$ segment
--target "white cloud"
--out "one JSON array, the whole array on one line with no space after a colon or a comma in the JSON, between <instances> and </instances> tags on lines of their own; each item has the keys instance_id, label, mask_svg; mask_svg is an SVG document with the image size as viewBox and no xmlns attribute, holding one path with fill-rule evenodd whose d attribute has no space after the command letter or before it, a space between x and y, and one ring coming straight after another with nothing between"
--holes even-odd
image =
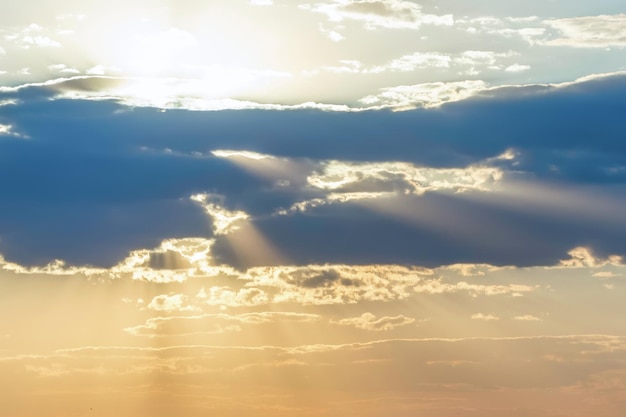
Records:
<instances>
[{"instance_id":1,"label":"white cloud","mask_svg":"<svg viewBox=\"0 0 626 417\"><path fill-rule=\"evenodd\" d=\"M310 188L328 192L325 196L297 202L288 208L276 210L275 215L287 215L308 210L329 204L342 203L361 200L386 199L404 195L421 195L427 192L450 191L457 193L469 191L490 191L503 177L503 172L500 168L478 164L462 168L434 168L419 166L404 162L389 162L357 163L331 160L318 162L316 170L307 176L306 181Z\"/></svg>"},{"instance_id":2,"label":"white cloud","mask_svg":"<svg viewBox=\"0 0 626 417\"><path fill-rule=\"evenodd\" d=\"M10 125L0 124L0 136L4 135L11 136L15 134L12 131L12 125Z\"/></svg>"},{"instance_id":3,"label":"white cloud","mask_svg":"<svg viewBox=\"0 0 626 417\"><path fill-rule=\"evenodd\" d=\"M222 197L209 194L199 194L191 196L191 200L200 203L213 221L213 229L215 234L219 235L228 233L238 229L238 222L249 219L249 215L242 211L231 211L222 207L223 204Z\"/></svg>"},{"instance_id":4,"label":"white cloud","mask_svg":"<svg viewBox=\"0 0 626 417\"><path fill-rule=\"evenodd\" d=\"M528 65L514 64L505 68L505 71L508 72L521 72L529 70L531 67Z\"/></svg>"},{"instance_id":5,"label":"white cloud","mask_svg":"<svg viewBox=\"0 0 626 417\"><path fill-rule=\"evenodd\" d=\"M204 304L212 306L229 307L240 307L244 306L248 307L269 304L271 301L270 297L266 291L255 287L236 289L226 286L213 286L206 290L203 287L201 291L197 296Z\"/></svg>"},{"instance_id":6,"label":"white cloud","mask_svg":"<svg viewBox=\"0 0 626 417\"><path fill-rule=\"evenodd\" d=\"M332 30L327 32L326 33L328 37L328 38L334 42L339 42L346 39L345 38L345 37L337 31Z\"/></svg>"},{"instance_id":7,"label":"white cloud","mask_svg":"<svg viewBox=\"0 0 626 417\"><path fill-rule=\"evenodd\" d=\"M78 69L70 67L64 64L54 64L54 65L47 66L49 70L66 74L79 74L80 72Z\"/></svg>"},{"instance_id":8,"label":"white cloud","mask_svg":"<svg viewBox=\"0 0 626 417\"><path fill-rule=\"evenodd\" d=\"M560 261L560 267L573 267L577 268L594 267L600 267L608 264L613 265L622 265L623 260L622 256L612 255L605 259L601 258L595 256L590 248L584 247L576 247L568 252L571 258Z\"/></svg>"},{"instance_id":9,"label":"white cloud","mask_svg":"<svg viewBox=\"0 0 626 417\"><path fill-rule=\"evenodd\" d=\"M322 162L319 171L308 176L307 183L312 187L324 190L351 192L397 192L401 194L413 194L420 195L426 192L443 190L464 191L468 190L485 191L491 189L492 185L503 178L503 172L500 168L477 165L472 165L465 168L435 168L418 166L410 163L402 162L356 163L332 160Z\"/></svg>"},{"instance_id":10,"label":"white cloud","mask_svg":"<svg viewBox=\"0 0 626 417\"><path fill-rule=\"evenodd\" d=\"M612 271L601 271L593 274L591 275L594 277L600 278L604 279L621 277L623 275L614 272Z\"/></svg>"},{"instance_id":11,"label":"white cloud","mask_svg":"<svg viewBox=\"0 0 626 417\"><path fill-rule=\"evenodd\" d=\"M86 73L90 75L104 75L106 71L106 68L102 65L97 65L87 69Z\"/></svg>"},{"instance_id":12,"label":"white cloud","mask_svg":"<svg viewBox=\"0 0 626 417\"><path fill-rule=\"evenodd\" d=\"M386 316L377 318L374 314L367 312L358 317L349 318L331 321L331 323L344 326L352 326L360 329L372 331L387 331L392 330L398 327L404 326L415 322L415 319L403 315L393 316Z\"/></svg>"},{"instance_id":13,"label":"white cloud","mask_svg":"<svg viewBox=\"0 0 626 417\"><path fill-rule=\"evenodd\" d=\"M384 65L374 67L365 71L368 73L376 73L388 71L407 72L413 71L417 69L436 68L449 68L452 59L449 55L433 52L425 53L417 52L412 54L403 56L399 58L395 59Z\"/></svg>"},{"instance_id":14,"label":"white cloud","mask_svg":"<svg viewBox=\"0 0 626 417\"><path fill-rule=\"evenodd\" d=\"M367 69L365 69L360 61L356 60L340 60L339 63L341 65L329 66L325 66L320 69L331 73L342 74L357 74L367 72Z\"/></svg>"},{"instance_id":15,"label":"white cloud","mask_svg":"<svg viewBox=\"0 0 626 417\"><path fill-rule=\"evenodd\" d=\"M542 321L542 319L532 315L523 315L519 316L515 316L514 319L514 320L521 321Z\"/></svg>"},{"instance_id":16,"label":"white cloud","mask_svg":"<svg viewBox=\"0 0 626 417\"><path fill-rule=\"evenodd\" d=\"M503 19L492 16L483 16L478 18L466 19L457 19L456 25L472 35L481 33L509 38L519 38L532 45L538 42L544 35L546 31L545 27L527 27L526 24L530 23L534 23L538 24L537 19L532 18L528 19L515 19L509 18Z\"/></svg>"},{"instance_id":17,"label":"white cloud","mask_svg":"<svg viewBox=\"0 0 626 417\"><path fill-rule=\"evenodd\" d=\"M544 21L545 24L559 31L561 35L561 37L543 42L547 45L577 47L597 47L601 48L612 47L622 47L626 46L626 14L611 15L587 16L548 20Z\"/></svg>"},{"instance_id":18,"label":"white cloud","mask_svg":"<svg viewBox=\"0 0 626 417\"><path fill-rule=\"evenodd\" d=\"M419 293L436 294L441 294L463 292L469 293L472 297L476 297L480 295L490 296L503 295L507 295L515 297L521 296L525 293L532 292L536 290L535 286L519 284L501 285L493 285L471 284L465 281L457 282L445 282L441 279L433 279L431 280L425 280L414 287L414 291Z\"/></svg>"},{"instance_id":19,"label":"white cloud","mask_svg":"<svg viewBox=\"0 0 626 417\"><path fill-rule=\"evenodd\" d=\"M44 32L45 32L44 28L36 24L31 24L14 33L3 36L6 40L22 48L27 49L33 47L37 47L46 48L50 47L54 48L61 47L61 43L47 36Z\"/></svg>"},{"instance_id":20,"label":"white cloud","mask_svg":"<svg viewBox=\"0 0 626 417\"><path fill-rule=\"evenodd\" d=\"M173 294L169 295L165 294L155 296L147 306L148 309L156 311L165 312L195 311L197 309L187 304L187 296L183 294Z\"/></svg>"},{"instance_id":21,"label":"white cloud","mask_svg":"<svg viewBox=\"0 0 626 417\"><path fill-rule=\"evenodd\" d=\"M222 158L236 157L240 157L255 160L271 159L275 159L275 157L271 155L263 154L251 151L239 150L215 150L211 152L214 156Z\"/></svg>"},{"instance_id":22,"label":"white cloud","mask_svg":"<svg viewBox=\"0 0 626 417\"><path fill-rule=\"evenodd\" d=\"M455 264L443 267L444 270L457 272L460 276L469 277L484 276L488 273L504 269L506 267L498 267L487 264Z\"/></svg>"},{"instance_id":23,"label":"white cloud","mask_svg":"<svg viewBox=\"0 0 626 417\"><path fill-rule=\"evenodd\" d=\"M345 20L351 20L363 22L366 28L371 29L382 28L405 29L418 29L423 24L443 26L452 26L454 22L452 15L435 15L423 14L419 5L411 1L397 0L332 0L331 2L300 5L303 9L327 15L330 21L339 22Z\"/></svg>"},{"instance_id":24,"label":"white cloud","mask_svg":"<svg viewBox=\"0 0 626 417\"><path fill-rule=\"evenodd\" d=\"M320 320L320 316L316 314L289 312L261 312L259 313L247 313L239 315L219 314L207 314L192 316L173 316L149 318L144 324L123 329L128 333L136 336L159 337L166 337L196 334L216 334L241 331L243 325L259 325L279 323L312 323Z\"/></svg>"},{"instance_id":25,"label":"white cloud","mask_svg":"<svg viewBox=\"0 0 626 417\"><path fill-rule=\"evenodd\" d=\"M487 89L487 85L484 81L476 80L464 80L466 81L448 82L438 82L409 85L403 85L394 87L384 88L377 94L364 97L358 101L372 108L391 108L397 110L403 110L412 109L420 107L429 108L437 107L447 103L466 99Z\"/></svg>"},{"instance_id":26,"label":"white cloud","mask_svg":"<svg viewBox=\"0 0 626 417\"><path fill-rule=\"evenodd\" d=\"M531 67L517 64L510 65L505 67L502 61L517 55L514 51L501 52L478 50L468 50L457 54L447 54L439 52L417 52L401 56L381 65L366 66L358 60L340 60L338 65L321 67L320 69L327 72L342 74L376 74L388 72L409 72L420 70L436 69L440 70L456 68L460 74L479 75L484 69L499 70L504 69L509 72L526 70ZM319 71L312 71L316 75Z\"/></svg>"},{"instance_id":27,"label":"white cloud","mask_svg":"<svg viewBox=\"0 0 626 417\"><path fill-rule=\"evenodd\" d=\"M478 313L471 316L471 319L475 320L488 321L496 321L500 320L499 317L489 314Z\"/></svg>"}]
</instances>

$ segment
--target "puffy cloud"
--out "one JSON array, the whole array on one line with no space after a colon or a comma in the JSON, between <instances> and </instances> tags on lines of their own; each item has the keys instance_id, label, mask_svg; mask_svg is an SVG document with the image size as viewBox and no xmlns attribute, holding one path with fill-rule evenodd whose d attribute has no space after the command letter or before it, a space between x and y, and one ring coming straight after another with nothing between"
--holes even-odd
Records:
<instances>
[{"instance_id":1,"label":"puffy cloud","mask_svg":"<svg viewBox=\"0 0 626 417\"><path fill-rule=\"evenodd\" d=\"M207 194L192 195L191 200L201 203L207 214L212 218L214 234L218 235L227 234L233 230L237 230L239 221L247 220L250 216L248 214L242 211L230 211L223 208L222 196L215 196Z\"/></svg>"},{"instance_id":2,"label":"puffy cloud","mask_svg":"<svg viewBox=\"0 0 626 417\"><path fill-rule=\"evenodd\" d=\"M364 313L358 317L340 319L332 322L332 323L343 326L352 326L361 329L371 331L387 331L392 330L398 327L404 326L415 322L415 319L401 315L395 316L376 317L373 313Z\"/></svg>"},{"instance_id":3,"label":"puffy cloud","mask_svg":"<svg viewBox=\"0 0 626 417\"><path fill-rule=\"evenodd\" d=\"M510 72L521 72L529 70L531 67L528 65L517 64L513 64L505 68L505 71Z\"/></svg>"},{"instance_id":4,"label":"puffy cloud","mask_svg":"<svg viewBox=\"0 0 626 417\"><path fill-rule=\"evenodd\" d=\"M614 15L584 16L547 20L543 22L553 28L559 31L561 37L544 41L546 45L594 48L621 47L626 46L626 15L622 14Z\"/></svg>"},{"instance_id":5,"label":"puffy cloud","mask_svg":"<svg viewBox=\"0 0 626 417\"><path fill-rule=\"evenodd\" d=\"M263 289L253 287L249 288L233 288L226 286L211 286L208 291L204 289L197 295L205 305L225 307L246 307L264 305L268 304L272 301L269 294Z\"/></svg>"},{"instance_id":6,"label":"puffy cloud","mask_svg":"<svg viewBox=\"0 0 626 417\"><path fill-rule=\"evenodd\" d=\"M406 85L384 88L377 94L364 97L359 100L361 103L374 108L388 108L399 110L415 109L420 107L429 108L437 107L447 103L463 100L475 95L487 89L487 85L484 81L478 80L464 80L466 81L444 82L436 82L410 85Z\"/></svg>"},{"instance_id":7,"label":"puffy cloud","mask_svg":"<svg viewBox=\"0 0 626 417\"><path fill-rule=\"evenodd\" d=\"M577 268L592 267L600 267L608 264L613 265L621 265L623 261L623 256L612 255L605 259L600 258L595 256L590 248L586 247L576 247L568 252L570 259L561 260L560 265L564 267L573 267Z\"/></svg>"},{"instance_id":8,"label":"puffy cloud","mask_svg":"<svg viewBox=\"0 0 626 417\"><path fill-rule=\"evenodd\" d=\"M419 195L429 191L447 190L460 191L474 190L483 191L487 190L495 183L502 179L503 173L499 168L477 165L464 168L440 169L416 166L412 164L401 162L362 163L351 163L343 161L323 161L319 171L308 176L307 181L310 186L320 189L336 192L360 192L364 191L377 192L382 191L386 192L395 191L404 194L415 194Z\"/></svg>"},{"instance_id":9,"label":"puffy cloud","mask_svg":"<svg viewBox=\"0 0 626 417\"><path fill-rule=\"evenodd\" d=\"M195 309L191 306L187 305L187 297L183 294L173 294L169 295L163 294L153 298L147 306L148 309L161 312L167 312L194 311Z\"/></svg>"}]
</instances>

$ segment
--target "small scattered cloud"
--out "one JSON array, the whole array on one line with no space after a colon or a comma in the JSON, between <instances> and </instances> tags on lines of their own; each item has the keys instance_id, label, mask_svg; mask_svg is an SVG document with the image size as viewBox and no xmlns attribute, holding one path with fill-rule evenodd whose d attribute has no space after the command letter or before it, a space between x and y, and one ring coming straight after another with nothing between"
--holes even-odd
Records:
<instances>
[{"instance_id":1,"label":"small scattered cloud","mask_svg":"<svg viewBox=\"0 0 626 417\"><path fill-rule=\"evenodd\" d=\"M77 69L72 67L68 67L67 65L63 64L56 64L48 66L48 69L52 71L57 72L64 74L78 74L81 72Z\"/></svg>"},{"instance_id":2,"label":"small scattered cloud","mask_svg":"<svg viewBox=\"0 0 626 417\"><path fill-rule=\"evenodd\" d=\"M0 123L0 137L5 136L20 138L26 138L28 137L14 130L14 126L9 124L4 124ZM13 105L17 103L13 100L6 100L4 101L0 101L0 107L8 105Z\"/></svg>"},{"instance_id":3,"label":"small scattered cloud","mask_svg":"<svg viewBox=\"0 0 626 417\"><path fill-rule=\"evenodd\" d=\"M521 72L529 70L531 67L528 65L517 64L513 64L505 68L505 71L508 72Z\"/></svg>"},{"instance_id":4,"label":"small scattered cloud","mask_svg":"<svg viewBox=\"0 0 626 417\"><path fill-rule=\"evenodd\" d=\"M147 308L154 311L165 312L172 313L170 312L193 311L197 309L187 304L187 296L183 294L164 294L154 297L152 300L147 306Z\"/></svg>"},{"instance_id":5,"label":"small scattered cloud","mask_svg":"<svg viewBox=\"0 0 626 417\"><path fill-rule=\"evenodd\" d=\"M592 276L598 278L607 279L620 277L623 275L612 271L599 271L601 272L596 272L592 274Z\"/></svg>"},{"instance_id":6,"label":"small scattered cloud","mask_svg":"<svg viewBox=\"0 0 626 417\"><path fill-rule=\"evenodd\" d=\"M532 315L519 315L521 316L516 316L512 319L519 321L544 321L540 318Z\"/></svg>"},{"instance_id":7,"label":"small scattered cloud","mask_svg":"<svg viewBox=\"0 0 626 417\"><path fill-rule=\"evenodd\" d=\"M5 35L4 38L9 42L14 44L23 49L28 49L32 47L47 48L57 48L62 46L61 43L47 36L45 29L39 25L35 24L31 24L15 32Z\"/></svg>"},{"instance_id":8,"label":"small scattered cloud","mask_svg":"<svg viewBox=\"0 0 626 417\"><path fill-rule=\"evenodd\" d=\"M488 321L497 321L501 319L495 315L489 314L478 313L476 314L471 315L471 319L475 320Z\"/></svg>"}]
</instances>

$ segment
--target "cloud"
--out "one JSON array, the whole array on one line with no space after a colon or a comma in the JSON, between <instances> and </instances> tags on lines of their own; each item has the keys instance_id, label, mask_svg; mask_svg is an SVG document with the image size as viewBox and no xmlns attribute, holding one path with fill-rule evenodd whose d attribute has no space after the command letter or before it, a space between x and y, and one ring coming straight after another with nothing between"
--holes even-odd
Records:
<instances>
[{"instance_id":1,"label":"cloud","mask_svg":"<svg viewBox=\"0 0 626 417\"><path fill-rule=\"evenodd\" d=\"M384 88L377 94L364 97L359 100L362 104L378 109L389 108L400 110L414 109L419 107L428 108L437 107L447 103L464 100L475 95L488 88L485 82L478 80L464 80L466 81L444 82L436 82L410 85L406 85Z\"/></svg>"},{"instance_id":2,"label":"cloud","mask_svg":"<svg viewBox=\"0 0 626 417\"><path fill-rule=\"evenodd\" d=\"M467 50L456 54L450 54L439 52L416 52L396 58L384 64L367 66L356 60L339 60L340 65L320 67L324 71L337 74L377 74L389 72L413 72L419 70L427 70L456 71L460 75L477 75L486 70L498 71L503 70L513 72L526 70L531 67L517 64L504 66L503 61L508 61L518 54L513 51L502 52L478 50Z\"/></svg>"},{"instance_id":3,"label":"cloud","mask_svg":"<svg viewBox=\"0 0 626 417\"><path fill-rule=\"evenodd\" d=\"M77 69L72 67L68 67L67 65L63 64L54 64L47 67L52 71L59 72L65 74L78 74L81 72Z\"/></svg>"},{"instance_id":4,"label":"cloud","mask_svg":"<svg viewBox=\"0 0 626 417\"><path fill-rule=\"evenodd\" d=\"M556 38L544 41L545 45L590 48L622 47L626 46L626 15L622 14L610 15L586 16L548 20L544 21L545 24L558 31L561 36Z\"/></svg>"},{"instance_id":5,"label":"cloud","mask_svg":"<svg viewBox=\"0 0 626 417\"><path fill-rule=\"evenodd\" d=\"M529 70L531 68L529 65L513 64L505 68L505 71L508 72L521 72Z\"/></svg>"},{"instance_id":6,"label":"cloud","mask_svg":"<svg viewBox=\"0 0 626 417\"><path fill-rule=\"evenodd\" d=\"M8 125L2 124L0 122L0 137L4 136L8 136L20 138L25 138L27 137L15 131L14 130L12 125ZM3 105L13 105L17 102L8 100L4 102L4 104L0 102L0 107Z\"/></svg>"},{"instance_id":7,"label":"cloud","mask_svg":"<svg viewBox=\"0 0 626 417\"><path fill-rule=\"evenodd\" d=\"M62 46L61 43L47 36L46 36L44 28L36 24L31 24L22 28L19 31L3 36L9 42L26 49L33 47L46 48L57 48Z\"/></svg>"},{"instance_id":8,"label":"cloud","mask_svg":"<svg viewBox=\"0 0 626 417\"><path fill-rule=\"evenodd\" d=\"M416 166L412 164L401 162L360 163L351 163L343 161L321 161L319 171L308 176L307 181L311 187L336 192L385 191L397 191L402 194L413 194L420 195L429 191L452 190L457 192L471 190L486 191L495 183L502 179L503 174L500 169L479 164L465 168L439 169Z\"/></svg>"},{"instance_id":9,"label":"cloud","mask_svg":"<svg viewBox=\"0 0 626 417\"><path fill-rule=\"evenodd\" d=\"M398 327L404 326L415 322L415 319L401 315L390 317L392 316L386 316L377 318L373 313L364 313L358 317L348 318L332 321L332 323L343 326L351 326L359 329L371 331L387 331L392 330Z\"/></svg>"},{"instance_id":10,"label":"cloud","mask_svg":"<svg viewBox=\"0 0 626 417\"><path fill-rule=\"evenodd\" d=\"M237 222L248 219L249 215L242 211L230 211L223 208L223 203L220 196L216 196L207 194L198 194L191 196L191 199L201 204L208 215L212 218L213 224L213 230L215 235L227 234L231 231L238 229Z\"/></svg>"},{"instance_id":11,"label":"cloud","mask_svg":"<svg viewBox=\"0 0 626 417\"><path fill-rule=\"evenodd\" d=\"M262 325L278 323L312 323L320 320L320 316L315 314L287 312L264 312L260 313L248 313L239 315L219 314L208 314L193 316L176 316L149 318L145 324L124 329L128 333L135 336L158 337L164 337L181 336L197 334L217 334L231 332L242 332L242 326L251 325Z\"/></svg>"},{"instance_id":12,"label":"cloud","mask_svg":"<svg viewBox=\"0 0 626 417\"><path fill-rule=\"evenodd\" d=\"M491 314L488 314L479 313L471 315L471 319L475 320L488 321L496 321L500 320L500 318Z\"/></svg>"},{"instance_id":13,"label":"cloud","mask_svg":"<svg viewBox=\"0 0 626 417\"><path fill-rule=\"evenodd\" d=\"M169 295L163 294L153 298L147 306L148 309L161 312L169 312L192 311L196 311L192 306L186 305L187 301L187 297L183 294L171 294Z\"/></svg>"},{"instance_id":14,"label":"cloud","mask_svg":"<svg viewBox=\"0 0 626 417\"><path fill-rule=\"evenodd\" d=\"M604 260L595 256L590 248L586 247L578 247L568 251L569 259L561 260L559 266L566 267L582 268L587 267L600 267L608 264L613 265L620 265L623 261L623 257L615 255L610 256Z\"/></svg>"},{"instance_id":15,"label":"cloud","mask_svg":"<svg viewBox=\"0 0 626 417\"><path fill-rule=\"evenodd\" d=\"M462 29L471 36L479 34L484 34L493 35L506 38L518 38L531 45L540 44L545 36L546 30L535 17L530 18L514 19L509 18L503 19L496 16L481 16L470 18L460 18L456 19L455 26ZM529 24L534 24L534 26L529 26Z\"/></svg>"},{"instance_id":16,"label":"cloud","mask_svg":"<svg viewBox=\"0 0 626 417\"><path fill-rule=\"evenodd\" d=\"M419 5L410 1L396 0L334 0L330 2L300 5L303 9L327 15L330 21L353 20L363 22L367 29L387 28L396 29L419 29L422 24L445 26L451 26L454 22L452 15L435 15L423 14Z\"/></svg>"},{"instance_id":17,"label":"cloud","mask_svg":"<svg viewBox=\"0 0 626 417\"><path fill-rule=\"evenodd\" d=\"M403 56L393 60L386 64L381 66L377 66L367 70L368 73L376 73L388 71L410 72L417 69L436 68L449 68L452 60L450 56L445 54L430 52L426 53L422 52L417 52L412 54Z\"/></svg>"},{"instance_id":18,"label":"cloud","mask_svg":"<svg viewBox=\"0 0 626 417\"><path fill-rule=\"evenodd\" d=\"M58 258L72 265L91 264L101 268L116 265L134 250L157 247L165 239L197 238L215 241L211 250L216 264L241 265L227 240L245 236L253 227L287 259L297 265L333 263L403 263L433 266L461 263L487 263L495 265L553 265L575 246L592 246L599 256L623 255L623 202L618 191L626 179L616 168L626 165L622 143L613 139L621 134L618 110L625 94L623 74L587 77L574 83L489 89L471 98L431 109L423 108L407 112L374 111L354 113L291 111L188 112L183 110L162 112L149 108L129 108L112 100L54 99L60 91L97 91L115 86L119 79L79 77L59 81L1 88L1 99L15 104L4 106L1 123L32 139L28 141L2 140L1 177L21 179L3 186L0 249L8 260L24 265L45 265ZM224 196L217 204L224 213L244 213L250 218L231 223L241 228L216 236L213 215L189 197L196 195ZM37 112L49 115L36 123L28 116ZM243 267L264 265L263 255ZM168 256L153 254L154 267ZM337 251L329 242L341 242L345 250ZM272 215L296 206L287 216ZM152 270L154 277L175 276ZM480 242L471 241L477 232L484 237ZM511 158L497 159L508 151Z\"/></svg>"},{"instance_id":19,"label":"cloud","mask_svg":"<svg viewBox=\"0 0 626 417\"><path fill-rule=\"evenodd\" d=\"M523 321L542 321L542 319L532 315L523 315L519 316L515 316L514 319L514 320Z\"/></svg>"},{"instance_id":20,"label":"cloud","mask_svg":"<svg viewBox=\"0 0 626 417\"><path fill-rule=\"evenodd\" d=\"M204 304L211 306L230 307L247 307L271 304L272 300L271 295L267 293L264 289L254 287L237 289L226 286L211 286L207 292L203 287L202 291L198 296Z\"/></svg>"}]
</instances>

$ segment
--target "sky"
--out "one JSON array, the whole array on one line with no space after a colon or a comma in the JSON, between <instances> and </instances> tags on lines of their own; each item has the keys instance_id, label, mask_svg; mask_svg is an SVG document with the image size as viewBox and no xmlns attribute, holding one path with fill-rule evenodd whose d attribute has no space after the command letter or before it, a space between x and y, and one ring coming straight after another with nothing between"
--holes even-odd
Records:
<instances>
[{"instance_id":1,"label":"sky","mask_svg":"<svg viewBox=\"0 0 626 417\"><path fill-rule=\"evenodd\" d=\"M626 415L626 124L626 5L623 1L531 0L523 2L439 0L107 0L30 0L0 7L0 415L10 417L195 417L206 416L409 417L617 417Z\"/></svg>"}]
</instances>

